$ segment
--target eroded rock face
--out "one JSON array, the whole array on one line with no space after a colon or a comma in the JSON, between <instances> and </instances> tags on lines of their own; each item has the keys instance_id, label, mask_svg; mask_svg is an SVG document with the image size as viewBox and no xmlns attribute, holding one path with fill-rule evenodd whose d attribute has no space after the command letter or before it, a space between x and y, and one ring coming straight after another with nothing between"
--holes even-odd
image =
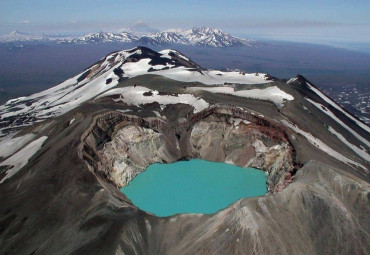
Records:
<instances>
[{"instance_id":1,"label":"eroded rock face","mask_svg":"<svg viewBox=\"0 0 370 255\"><path fill-rule=\"evenodd\" d=\"M156 118L143 118L128 116L118 112L111 112L97 117L90 129L83 138L82 155L92 170L102 175L120 188L124 186L138 174L144 171L146 167L153 163L169 163L184 159L196 158L229 163L244 167L252 167L264 170L269 175L268 182L268 188L272 193L280 190L287 185L293 174L294 166L294 151L283 131L265 121L249 115L241 116L239 109L237 114L231 109L218 108L210 110L207 114L203 113L191 117L190 120L182 118L175 123L169 123L162 119Z\"/></svg>"},{"instance_id":2,"label":"eroded rock face","mask_svg":"<svg viewBox=\"0 0 370 255\"><path fill-rule=\"evenodd\" d=\"M211 116L204 120L197 122L194 126L191 132L190 141L192 148L193 157L200 158L212 161L222 161L243 167L252 167L264 170L269 176L268 181L270 189L278 184L285 175L284 173L292 170L293 166L292 151L288 141L278 141L261 132L260 127L252 123L228 116L217 120Z\"/></svg>"},{"instance_id":3,"label":"eroded rock face","mask_svg":"<svg viewBox=\"0 0 370 255\"><path fill-rule=\"evenodd\" d=\"M170 147L172 147L163 135L150 129L134 125L130 125L118 130L112 138L112 141L105 144L102 150L98 151L98 156L101 160L98 164L98 171L101 171L120 188L124 186L138 174L144 170L148 166L153 163L160 162L158 163L173 162L178 159L180 155L178 150Z\"/></svg>"}]
</instances>

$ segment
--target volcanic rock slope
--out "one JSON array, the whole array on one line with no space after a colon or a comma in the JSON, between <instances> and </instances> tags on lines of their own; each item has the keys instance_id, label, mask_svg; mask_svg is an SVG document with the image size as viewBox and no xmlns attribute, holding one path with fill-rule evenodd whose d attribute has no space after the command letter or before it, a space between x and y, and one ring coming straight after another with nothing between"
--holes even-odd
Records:
<instances>
[{"instance_id":1,"label":"volcanic rock slope","mask_svg":"<svg viewBox=\"0 0 370 255\"><path fill-rule=\"evenodd\" d=\"M147 48L139 47L110 54L76 76L49 90L26 97L10 100L0 108L1 124L0 160L0 254L368 254L370 249L370 202L369 168L370 128L345 111L301 75L289 80L280 80L261 73L225 72L204 69L176 50L156 52ZM191 158L197 158L259 168L268 174L267 184L269 192L266 196L243 199L212 215L188 214L160 218L137 208L118 190L150 164L156 162L167 163Z\"/></svg>"}]
</instances>

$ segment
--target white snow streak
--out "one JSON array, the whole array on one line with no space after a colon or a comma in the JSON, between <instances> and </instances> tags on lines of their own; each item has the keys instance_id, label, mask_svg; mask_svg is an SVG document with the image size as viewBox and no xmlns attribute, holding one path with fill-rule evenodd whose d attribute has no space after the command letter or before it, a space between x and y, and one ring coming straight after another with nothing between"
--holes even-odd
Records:
<instances>
[{"instance_id":1,"label":"white snow streak","mask_svg":"<svg viewBox=\"0 0 370 255\"><path fill-rule=\"evenodd\" d=\"M22 149L0 164L0 166L13 166L12 168L6 171L6 175L1 181L0 179L0 183L2 183L7 179L8 179L15 174L23 167L27 164L29 160L42 146L44 142L48 137L47 136L43 136L30 143Z\"/></svg>"},{"instance_id":2,"label":"white snow streak","mask_svg":"<svg viewBox=\"0 0 370 255\"><path fill-rule=\"evenodd\" d=\"M36 134L31 133L18 137L14 138L10 137L3 139L0 143L0 157L2 157L4 158L9 156L25 145L27 143L33 139L35 135Z\"/></svg>"},{"instance_id":3,"label":"white snow streak","mask_svg":"<svg viewBox=\"0 0 370 255\"><path fill-rule=\"evenodd\" d=\"M297 80L299 78L293 78L289 79L286 83L288 84L293 82Z\"/></svg>"},{"instance_id":4,"label":"white snow streak","mask_svg":"<svg viewBox=\"0 0 370 255\"><path fill-rule=\"evenodd\" d=\"M266 74L256 74L252 73L248 74L244 74L239 72L224 72L213 70L202 71L201 73L192 69L181 66L178 67L150 72L150 74L154 74L159 75L175 80L185 82L199 82L208 85L214 85L227 83L250 84L259 84L268 83L272 81L266 80ZM137 62L132 62L124 64L121 68L130 78L148 73L148 71L151 67L154 70L162 68L166 66L160 65L151 65L148 63L152 60L148 58L146 59L142 59Z\"/></svg>"},{"instance_id":5,"label":"white snow streak","mask_svg":"<svg viewBox=\"0 0 370 255\"><path fill-rule=\"evenodd\" d=\"M344 123L329 110L327 108L320 104L308 98L304 98L308 101L333 119L339 124L346 129L354 136L360 141L367 145L369 148L370 146L370 142L366 139L360 135Z\"/></svg>"},{"instance_id":6,"label":"white snow streak","mask_svg":"<svg viewBox=\"0 0 370 255\"><path fill-rule=\"evenodd\" d=\"M302 130L295 125L285 120L281 120L282 124L283 124L288 127L295 131L295 132L304 136L313 145L329 155L344 163L348 165L351 164L355 166L363 168L366 172L370 171L367 168L360 164L348 158L334 150L327 145L323 142L309 133Z\"/></svg>"},{"instance_id":7,"label":"white snow streak","mask_svg":"<svg viewBox=\"0 0 370 255\"><path fill-rule=\"evenodd\" d=\"M278 106L284 106L284 100L294 100L293 96L281 90L276 86L266 88L262 89L257 89L243 90L235 91L233 87L192 87L188 88L189 91L193 91L200 90L208 91L214 93L219 93L232 95L240 97L252 98L257 99L272 101L274 103Z\"/></svg>"},{"instance_id":8,"label":"white snow streak","mask_svg":"<svg viewBox=\"0 0 370 255\"><path fill-rule=\"evenodd\" d=\"M151 90L145 87L139 86L134 87L129 85L129 87L119 88L113 89L98 97L103 97L113 95L121 95L122 97L114 101L121 101L129 104L138 106L142 104L146 104L150 103L157 102L161 105L175 104L179 104L179 103L191 105L194 107L194 112L199 112L209 107L209 104L204 100L200 98L197 98L190 94L178 94L178 96L166 95L159 95L159 92L155 90ZM153 95L144 96L143 94L150 91Z\"/></svg>"},{"instance_id":9,"label":"white snow streak","mask_svg":"<svg viewBox=\"0 0 370 255\"><path fill-rule=\"evenodd\" d=\"M348 113L346 112L338 105L325 95L317 89L307 82L306 83L311 90L313 91L320 97L325 101L335 108L340 111L362 128L368 132L370 133L370 127L369 127L365 124L361 122Z\"/></svg>"},{"instance_id":10,"label":"white snow streak","mask_svg":"<svg viewBox=\"0 0 370 255\"><path fill-rule=\"evenodd\" d=\"M349 142L339 133L336 130L329 126L328 130L333 134L345 144L358 155L364 159L365 160L369 162L370 162L370 156L367 152L366 150L363 150Z\"/></svg>"}]
</instances>

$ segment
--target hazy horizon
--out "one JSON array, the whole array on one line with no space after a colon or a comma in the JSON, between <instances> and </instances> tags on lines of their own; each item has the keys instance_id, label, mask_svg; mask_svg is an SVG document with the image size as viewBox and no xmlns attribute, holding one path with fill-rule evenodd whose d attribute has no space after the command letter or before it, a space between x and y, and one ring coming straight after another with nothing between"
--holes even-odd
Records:
<instances>
[{"instance_id":1,"label":"hazy horizon","mask_svg":"<svg viewBox=\"0 0 370 255\"><path fill-rule=\"evenodd\" d=\"M0 4L0 34L6 34L15 30L26 33L67 34L83 34L92 32L107 31L113 32L131 25L140 20L153 27L162 30L174 28L211 27L219 28L234 35L255 39L278 40L324 44L347 48L351 45L366 45L370 40L370 20L368 14L370 10L370 2L361 0L354 2L341 0L315 1L277 1L269 0L262 3L253 1L207 1L198 2L193 0L176 3L168 0L158 2L134 1L130 0L125 2L113 0L103 1L98 0L86 1L47 1L37 0L33 1L21 0L14 1L4 0Z\"/></svg>"}]
</instances>

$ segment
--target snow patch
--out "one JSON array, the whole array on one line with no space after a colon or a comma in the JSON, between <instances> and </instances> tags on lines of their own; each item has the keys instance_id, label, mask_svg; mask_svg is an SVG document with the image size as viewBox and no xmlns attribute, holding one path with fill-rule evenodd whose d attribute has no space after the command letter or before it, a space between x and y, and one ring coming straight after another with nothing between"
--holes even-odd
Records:
<instances>
[{"instance_id":1,"label":"snow patch","mask_svg":"<svg viewBox=\"0 0 370 255\"><path fill-rule=\"evenodd\" d=\"M18 150L35 137L35 134L31 133L25 135L14 138L10 137L3 139L0 143L0 157L2 157L4 158L9 156Z\"/></svg>"},{"instance_id":2,"label":"snow patch","mask_svg":"<svg viewBox=\"0 0 370 255\"><path fill-rule=\"evenodd\" d=\"M114 95L120 95L120 98L114 100L117 102L120 101L132 105L140 106L142 104L147 104L155 102L158 102L161 106L171 104L179 104L179 103L191 105L194 107L194 112L199 112L209 107L209 104L204 100L200 98L197 98L190 94L178 94L178 96L166 95L159 95L159 92L155 90L151 90L145 87L139 86L128 86L130 87L119 88L113 89L99 96L99 98ZM152 93L151 95L145 96L144 93Z\"/></svg>"},{"instance_id":3,"label":"snow patch","mask_svg":"<svg viewBox=\"0 0 370 255\"><path fill-rule=\"evenodd\" d=\"M155 70L160 70L166 68L171 68L175 66L176 65L172 65L167 63L166 65L155 65L150 67Z\"/></svg>"},{"instance_id":4,"label":"snow patch","mask_svg":"<svg viewBox=\"0 0 370 255\"><path fill-rule=\"evenodd\" d=\"M15 174L28 163L29 159L40 149L45 141L48 137L47 136L43 136L30 143L22 149L0 164L0 168L2 166L12 166L8 171L7 169L6 173L5 177L1 180L0 179L0 183L2 183L7 179L8 179Z\"/></svg>"},{"instance_id":5,"label":"snow patch","mask_svg":"<svg viewBox=\"0 0 370 255\"><path fill-rule=\"evenodd\" d=\"M293 78L289 79L286 83L288 84L293 82L297 80L299 78Z\"/></svg>"},{"instance_id":6,"label":"snow patch","mask_svg":"<svg viewBox=\"0 0 370 255\"><path fill-rule=\"evenodd\" d=\"M214 93L219 93L232 95L240 97L252 98L257 99L272 101L275 105L279 106L283 106L285 99L289 101L294 100L293 96L281 90L276 86L272 86L267 88L261 89L255 89L235 91L233 87L191 87L187 89L190 91L194 91L201 90L208 91Z\"/></svg>"},{"instance_id":7,"label":"snow patch","mask_svg":"<svg viewBox=\"0 0 370 255\"><path fill-rule=\"evenodd\" d=\"M133 110L128 109L122 110L119 109L115 111L117 111L123 113L131 112Z\"/></svg>"},{"instance_id":8,"label":"snow patch","mask_svg":"<svg viewBox=\"0 0 370 255\"><path fill-rule=\"evenodd\" d=\"M167 50L163 50L158 53L162 54L162 56L160 57L165 58L172 59L172 57L168 54L172 53L176 54L178 57L182 58L187 61L191 61L188 58L181 54L177 51L169 49L165 49Z\"/></svg>"},{"instance_id":9,"label":"snow patch","mask_svg":"<svg viewBox=\"0 0 370 255\"><path fill-rule=\"evenodd\" d=\"M159 118L161 118L162 117L160 113L157 111L153 111L154 114Z\"/></svg>"},{"instance_id":10,"label":"snow patch","mask_svg":"<svg viewBox=\"0 0 370 255\"><path fill-rule=\"evenodd\" d=\"M213 70L203 71L201 72L195 71L191 68L187 68L183 66L172 68L172 65L168 65L171 69L162 70L157 70L149 73L163 76L175 80L185 82L199 82L208 85L214 85L227 83L248 84L260 84L272 82L267 79L266 74L261 74L257 75L253 73L249 74L246 74L238 72L224 72ZM124 64L121 68L130 78L148 73L148 70L151 68L155 69L155 66L150 65L149 62L152 60L148 58L149 59L142 59L137 62L132 62Z\"/></svg>"},{"instance_id":11,"label":"snow patch","mask_svg":"<svg viewBox=\"0 0 370 255\"><path fill-rule=\"evenodd\" d=\"M17 102L17 101L25 99L27 97L19 97L17 98L8 100L5 104L6 105L7 105Z\"/></svg>"},{"instance_id":12,"label":"snow patch","mask_svg":"<svg viewBox=\"0 0 370 255\"><path fill-rule=\"evenodd\" d=\"M249 123L249 121L238 118L231 117L229 120L229 122L235 126L235 127L240 126L238 125L242 122L247 125L251 123L250 121Z\"/></svg>"}]
</instances>

